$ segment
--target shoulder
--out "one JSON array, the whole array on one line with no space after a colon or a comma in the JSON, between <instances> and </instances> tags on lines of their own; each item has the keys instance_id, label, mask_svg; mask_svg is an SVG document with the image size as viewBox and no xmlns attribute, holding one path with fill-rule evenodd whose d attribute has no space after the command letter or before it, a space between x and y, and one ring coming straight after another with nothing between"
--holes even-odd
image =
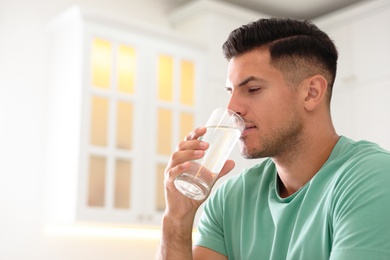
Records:
<instances>
[{"instance_id":1,"label":"shoulder","mask_svg":"<svg viewBox=\"0 0 390 260\"><path fill-rule=\"evenodd\" d=\"M366 140L355 141L351 139L342 136L339 141L338 146L337 153L341 156L346 155L352 159L356 158L357 159L363 159L368 156L371 158L386 159L388 160L383 160L383 163L390 163L390 152L384 149L377 144Z\"/></svg>"},{"instance_id":2,"label":"shoulder","mask_svg":"<svg viewBox=\"0 0 390 260\"><path fill-rule=\"evenodd\" d=\"M390 242L382 242L388 240L387 237L390 232L390 227L387 222L390 217L390 205L388 202L388 192L390 181L390 153L374 143L365 141L360 141L356 142L349 139L344 139L337 152L337 156L333 160L334 180L333 185L331 215L334 234L333 240L333 252L345 258L355 252L370 252L371 256L381 253L390 254Z\"/></svg>"},{"instance_id":3,"label":"shoulder","mask_svg":"<svg viewBox=\"0 0 390 260\"><path fill-rule=\"evenodd\" d=\"M333 188L332 196L334 203L334 208L335 212L348 212L347 208L353 207L358 208L360 207L368 209L368 204L379 209L387 200L388 191L390 182L390 153L376 144L368 141L360 141L356 142L346 138L344 138L338 148L328 168L327 172L332 174L332 180L330 184Z\"/></svg>"},{"instance_id":4,"label":"shoulder","mask_svg":"<svg viewBox=\"0 0 390 260\"><path fill-rule=\"evenodd\" d=\"M390 152L382 148L377 144L367 141L354 141L345 137L341 137L339 141L331 155L328 167L336 172L342 177L349 178L349 177L354 178L358 177L359 175L363 175L367 177L381 173L390 178Z\"/></svg>"}]
</instances>

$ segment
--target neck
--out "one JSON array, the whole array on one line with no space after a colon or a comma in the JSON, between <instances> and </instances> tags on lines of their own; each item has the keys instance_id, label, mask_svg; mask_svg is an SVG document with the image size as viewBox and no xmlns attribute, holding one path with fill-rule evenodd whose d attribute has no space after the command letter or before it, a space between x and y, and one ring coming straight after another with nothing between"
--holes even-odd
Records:
<instances>
[{"instance_id":1,"label":"neck","mask_svg":"<svg viewBox=\"0 0 390 260\"><path fill-rule=\"evenodd\" d=\"M297 191L307 183L319 170L328 159L339 138L335 131L330 131L329 133L321 137L309 138L302 140L299 147L293 151L289 151L289 154L275 158L272 158L276 166L280 180L279 181L279 193L281 197L288 197Z\"/></svg>"}]
</instances>

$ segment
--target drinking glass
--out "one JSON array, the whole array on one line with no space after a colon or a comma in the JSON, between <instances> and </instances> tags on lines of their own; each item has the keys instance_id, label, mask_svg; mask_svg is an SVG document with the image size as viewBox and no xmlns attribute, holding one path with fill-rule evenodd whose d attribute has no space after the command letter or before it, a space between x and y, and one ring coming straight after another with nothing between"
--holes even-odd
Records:
<instances>
[{"instance_id":1,"label":"drinking glass","mask_svg":"<svg viewBox=\"0 0 390 260\"><path fill-rule=\"evenodd\" d=\"M176 178L174 183L176 187L181 193L194 200L203 200L209 193L229 155L240 137L245 125L243 119L236 113L230 110L223 108L217 108L212 113L205 126L207 130L204 136L200 137L202 141L209 143L209 147L202 158L194 161L191 161L189 169Z\"/></svg>"}]
</instances>

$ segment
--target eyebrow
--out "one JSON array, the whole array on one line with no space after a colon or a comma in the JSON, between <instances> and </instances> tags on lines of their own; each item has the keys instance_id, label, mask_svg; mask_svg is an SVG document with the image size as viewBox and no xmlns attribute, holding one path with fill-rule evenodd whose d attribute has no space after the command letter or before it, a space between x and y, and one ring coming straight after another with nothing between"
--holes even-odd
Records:
<instances>
[{"instance_id":1,"label":"eyebrow","mask_svg":"<svg viewBox=\"0 0 390 260\"><path fill-rule=\"evenodd\" d=\"M257 78L253 76L251 76L249 77L241 82L241 83L238 84L239 87L243 86L249 83L249 82L257 80Z\"/></svg>"},{"instance_id":2,"label":"eyebrow","mask_svg":"<svg viewBox=\"0 0 390 260\"><path fill-rule=\"evenodd\" d=\"M238 87L240 87L244 86L250 82L253 81L258 81L264 83L267 81L265 80L264 79L252 76L251 76L247 78L238 84ZM225 87L227 91L229 91L232 89L229 87Z\"/></svg>"},{"instance_id":3,"label":"eyebrow","mask_svg":"<svg viewBox=\"0 0 390 260\"><path fill-rule=\"evenodd\" d=\"M239 87L243 86L247 84L252 81L258 81L264 83L267 81L265 80L264 79L253 76L251 76L249 77L241 82L241 83L238 84Z\"/></svg>"}]
</instances>

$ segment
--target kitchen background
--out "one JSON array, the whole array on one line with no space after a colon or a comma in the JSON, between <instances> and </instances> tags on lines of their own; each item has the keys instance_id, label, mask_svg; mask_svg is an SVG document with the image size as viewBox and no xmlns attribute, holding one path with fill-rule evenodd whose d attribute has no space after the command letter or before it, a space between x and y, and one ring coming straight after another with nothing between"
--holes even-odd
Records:
<instances>
[{"instance_id":1,"label":"kitchen background","mask_svg":"<svg viewBox=\"0 0 390 260\"><path fill-rule=\"evenodd\" d=\"M153 259L159 237L159 224L164 206L161 175L169 154L187 130L202 123L214 107L225 105L229 97L223 91L227 64L219 48L231 30L252 20L272 15L247 5L243 8L231 3L207 0L193 1L113 0L109 1L71 0L46 1L42 0L0 0L0 209L0 259ZM334 39L340 53L339 69L332 104L333 117L338 133L356 139L368 139L390 149L390 22L390 2L385 0L368 1L355 3L321 16L310 17ZM242 167L249 167L258 161L244 161L235 150L232 156L237 162L236 175Z\"/></svg>"}]
</instances>

